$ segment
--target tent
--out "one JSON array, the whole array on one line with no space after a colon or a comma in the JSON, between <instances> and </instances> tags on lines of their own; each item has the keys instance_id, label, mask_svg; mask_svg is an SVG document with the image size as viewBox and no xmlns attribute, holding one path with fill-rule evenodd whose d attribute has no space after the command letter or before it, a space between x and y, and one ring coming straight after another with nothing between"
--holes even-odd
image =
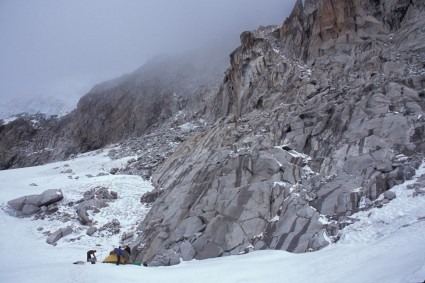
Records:
<instances>
[{"instance_id":1,"label":"tent","mask_svg":"<svg viewBox=\"0 0 425 283\"><path fill-rule=\"evenodd\" d=\"M116 263L117 261L117 256L113 251L111 252L110 252L109 256L106 257L103 261L103 263ZM130 264L132 263L131 260L126 260L123 255L122 257L121 255L120 259L120 263L123 264Z\"/></svg>"}]
</instances>

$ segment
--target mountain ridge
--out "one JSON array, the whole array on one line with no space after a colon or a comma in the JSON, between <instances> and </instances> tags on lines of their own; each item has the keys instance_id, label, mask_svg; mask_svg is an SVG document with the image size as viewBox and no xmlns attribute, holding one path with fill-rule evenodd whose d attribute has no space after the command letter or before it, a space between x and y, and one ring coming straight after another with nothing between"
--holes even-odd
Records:
<instances>
[{"instance_id":1,"label":"mountain ridge","mask_svg":"<svg viewBox=\"0 0 425 283\"><path fill-rule=\"evenodd\" d=\"M16 120L0 125L0 169L4 169L40 165L48 162L67 159L78 153L99 149L109 144L143 136L159 129L165 132L170 128L194 121L201 126L206 109L211 96L217 91L224 71L227 66L226 53L222 50L228 50L228 45L215 45L172 56L157 56L135 71L110 81L101 83L93 87L86 95L82 97L73 111L66 115L58 117L52 117L40 115L20 115ZM33 120L38 120L37 126L33 126Z\"/></svg>"}]
</instances>

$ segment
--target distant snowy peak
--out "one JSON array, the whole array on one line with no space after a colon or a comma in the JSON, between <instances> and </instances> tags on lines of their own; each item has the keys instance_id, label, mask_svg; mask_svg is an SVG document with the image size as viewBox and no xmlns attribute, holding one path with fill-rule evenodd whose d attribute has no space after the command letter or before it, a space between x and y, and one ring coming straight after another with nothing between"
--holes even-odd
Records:
<instances>
[{"instance_id":1,"label":"distant snowy peak","mask_svg":"<svg viewBox=\"0 0 425 283\"><path fill-rule=\"evenodd\" d=\"M0 119L4 119L12 117L22 113L33 114L41 113L49 116L56 115L61 116L65 115L71 111L76 107L77 102L77 98L70 99L51 97L53 96L41 96L39 97L23 98L11 100L5 103L0 105Z\"/></svg>"}]
</instances>

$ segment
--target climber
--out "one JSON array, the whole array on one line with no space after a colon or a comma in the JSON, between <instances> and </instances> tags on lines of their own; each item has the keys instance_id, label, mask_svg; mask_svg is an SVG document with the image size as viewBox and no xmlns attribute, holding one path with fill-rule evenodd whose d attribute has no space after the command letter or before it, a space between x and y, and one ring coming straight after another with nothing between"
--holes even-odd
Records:
<instances>
[{"instance_id":1,"label":"climber","mask_svg":"<svg viewBox=\"0 0 425 283\"><path fill-rule=\"evenodd\" d=\"M125 248L124 247L124 251L125 251L129 254L127 255L131 255L131 249L127 244Z\"/></svg>"},{"instance_id":2,"label":"climber","mask_svg":"<svg viewBox=\"0 0 425 283\"><path fill-rule=\"evenodd\" d=\"M114 249L114 253L116 254L117 258L116 265L119 265L120 264L121 256L123 255L123 251L120 246L119 247Z\"/></svg>"},{"instance_id":3,"label":"climber","mask_svg":"<svg viewBox=\"0 0 425 283\"><path fill-rule=\"evenodd\" d=\"M90 250L88 251L87 252L87 262L91 262L92 264L96 264L95 263L97 260L96 255L95 257L96 250Z\"/></svg>"},{"instance_id":4,"label":"climber","mask_svg":"<svg viewBox=\"0 0 425 283\"><path fill-rule=\"evenodd\" d=\"M130 262L131 249L130 248L128 245L126 245L122 253L123 256L126 262Z\"/></svg>"}]
</instances>

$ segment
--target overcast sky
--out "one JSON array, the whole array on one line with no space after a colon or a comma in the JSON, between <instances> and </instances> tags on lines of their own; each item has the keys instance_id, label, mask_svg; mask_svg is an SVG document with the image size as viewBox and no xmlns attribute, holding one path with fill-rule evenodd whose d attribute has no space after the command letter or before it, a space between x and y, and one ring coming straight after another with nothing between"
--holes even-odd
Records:
<instances>
[{"instance_id":1,"label":"overcast sky","mask_svg":"<svg viewBox=\"0 0 425 283\"><path fill-rule=\"evenodd\" d=\"M236 49L241 31L254 29L261 25L276 24L281 25L292 9L296 0L0 0L0 98L2 103L11 97L25 97L36 95L80 96L87 92L94 84L134 70L142 65L148 59L157 54L171 53L204 44L211 40L218 41L224 38L233 38Z\"/></svg>"}]
</instances>

